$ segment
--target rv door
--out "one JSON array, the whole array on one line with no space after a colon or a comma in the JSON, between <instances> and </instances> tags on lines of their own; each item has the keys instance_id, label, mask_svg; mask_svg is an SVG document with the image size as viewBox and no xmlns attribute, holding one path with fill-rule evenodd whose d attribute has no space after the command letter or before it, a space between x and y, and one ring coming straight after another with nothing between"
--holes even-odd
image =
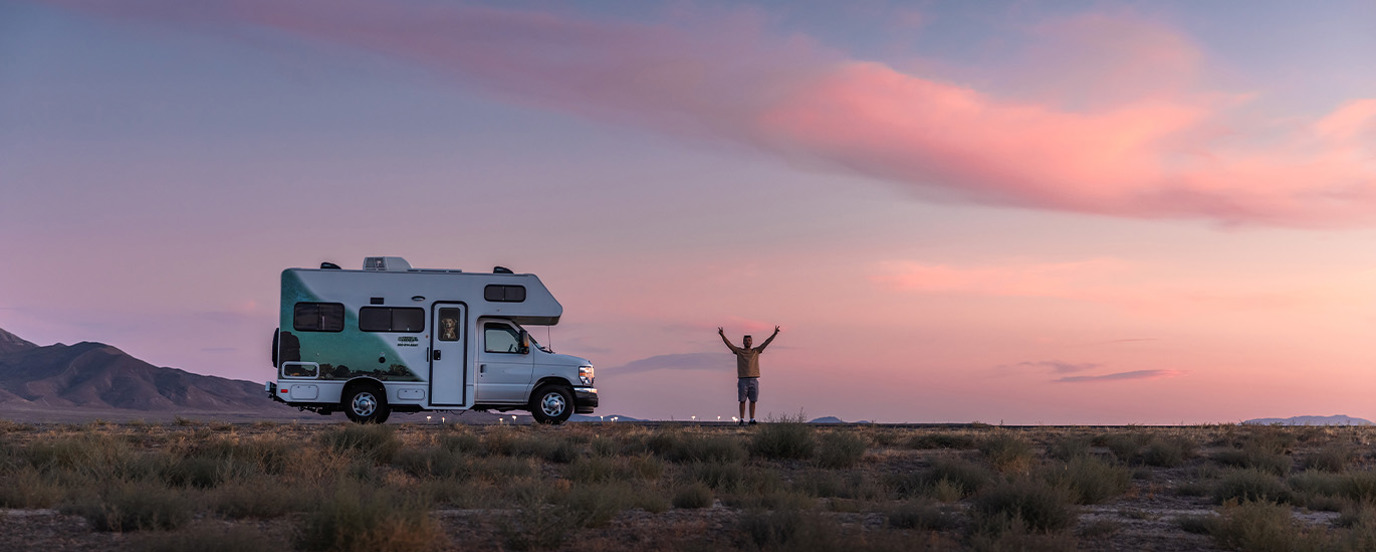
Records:
<instances>
[{"instance_id":1,"label":"rv door","mask_svg":"<svg viewBox=\"0 0 1376 552\"><path fill-rule=\"evenodd\" d=\"M433 406L465 406L468 399L465 395L467 338L464 334L466 330L466 312L463 303L436 302L432 307L432 331L430 349L429 403Z\"/></svg>"},{"instance_id":2,"label":"rv door","mask_svg":"<svg viewBox=\"0 0 1376 552\"><path fill-rule=\"evenodd\" d=\"M522 330L510 321L487 319L480 322L482 342L478 350L477 403L524 404L527 400L527 395L533 372L533 358L528 347L522 347Z\"/></svg>"}]
</instances>

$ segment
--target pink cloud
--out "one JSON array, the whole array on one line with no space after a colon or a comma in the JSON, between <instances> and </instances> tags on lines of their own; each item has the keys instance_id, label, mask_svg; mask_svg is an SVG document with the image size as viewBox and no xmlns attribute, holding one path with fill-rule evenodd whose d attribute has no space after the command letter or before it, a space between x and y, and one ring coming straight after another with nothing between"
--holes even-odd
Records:
<instances>
[{"instance_id":1,"label":"pink cloud","mask_svg":"<svg viewBox=\"0 0 1376 552\"><path fill-rule=\"evenodd\" d=\"M1371 140L1376 99L1356 99L1309 123L1277 127L1270 121L1231 120L1241 94L1188 93L1202 56L1189 40L1167 27L1124 16L1089 15L1050 22L1030 30L1048 43L1042 63L1053 89L1037 99L1016 99L871 62L848 59L802 36L776 36L753 13L712 13L674 24L593 21L560 15L460 6L309 0L224 0L199 3L195 11L168 0L121 3L69 0L57 2L130 17L259 26L427 65L448 76L486 88L507 101L522 102L699 139L732 141L802 163L884 179L932 199L1141 218L1197 218L1223 222L1295 226L1349 226L1376 223L1376 141ZM1065 97L1065 90L1085 90L1083 98Z\"/></svg>"},{"instance_id":2,"label":"pink cloud","mask_svg":"<svg viewBox=\"0 0 1376 552\"><path fill-rule=\"evenodd\" d=\"M1154 370L1141 370L1124 372L1092 376L1069 376L1060 378L1054 381L1065 383L1077 383L1100 382L1131 380L1155 379L1179 376L1184 373L1176 370L1168 370L1156 369Z\"/></svg>"},{"instance_id":3,"label":"pink cloud","mask_svg":"<svg viewBox=\"0 0 1376 552\"><path fill-rule=\"evenodd\" d=\"M1001 265L962 267L946 265L931 265L913 262L892 262L883 264L871 280L879 285L897 290L924 293L957 293L975 295L1038 297L1084 297L1087 289L1112 280L1128 268L1126 263L1113 259L1095 259L1086 261L1054 263L1016 263Z\"/></svg>"}]
</instances>

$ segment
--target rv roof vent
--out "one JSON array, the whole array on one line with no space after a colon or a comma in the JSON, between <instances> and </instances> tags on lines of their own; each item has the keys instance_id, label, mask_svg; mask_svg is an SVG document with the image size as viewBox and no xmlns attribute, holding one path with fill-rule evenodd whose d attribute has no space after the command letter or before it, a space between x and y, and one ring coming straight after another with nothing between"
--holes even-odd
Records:
<instances>
[{"instance_id":1,"label":"rv roof vent","mask_svg":"<svg viewBox=\"0 0 1376 552\"><path fill-rule=\"evenodd\" d=\"M364 261L363 269L370 271L398 271L402 272L412 269L407 261L400 257L366 257Z\"/></svg>"},{"instance_id":2,"label":"rv roof vent","mask_svg":"<svg viewBox=\"0 0 1376 552\"><path fill-rule=\"evenodd\" d=\"M338 265L330 262L321 262L320 269L327 269L338 270L342 268Z\"/></svg>"},{"instance_id":3,"label":"rv roof vent","mask_svg":"<svg viewBox=\"0 0 1376 552\"><path fill-rule=\"evenodd\" d=\"M513 271L511 269L501 266L494 266L493 271L494 274L513 274Z\"/></svg>"}]
</instances>

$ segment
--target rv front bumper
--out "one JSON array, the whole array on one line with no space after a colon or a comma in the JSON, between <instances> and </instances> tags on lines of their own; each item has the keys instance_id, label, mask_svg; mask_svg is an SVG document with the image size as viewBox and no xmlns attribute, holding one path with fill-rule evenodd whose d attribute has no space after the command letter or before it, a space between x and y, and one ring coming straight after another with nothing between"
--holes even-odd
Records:
<instances>
[{"instance_id":1,"label":"rv front bumper","mask_svg":"<svg viewBox=\"0 0 1376 552\"><path fill-rule=\"evenodd\" d=\"M587 387L581 388L574 388L574 398L575 412L579 414L591 414L599 404L597 388Z\"/></svg>"}]
</instances>

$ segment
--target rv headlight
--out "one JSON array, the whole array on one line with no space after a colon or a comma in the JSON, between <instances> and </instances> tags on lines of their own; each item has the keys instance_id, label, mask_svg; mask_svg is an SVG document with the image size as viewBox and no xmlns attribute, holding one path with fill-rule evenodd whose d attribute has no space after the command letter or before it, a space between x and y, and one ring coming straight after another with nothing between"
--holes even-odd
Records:
<instances>
[{"instance_id":1,"label":"rv headlight","mask_svg":"<svg viewBox=\"0 0 1376 552\"><path fill-rule=\"evenodd\" d=\"M592 386L594 382L594 368L590 365L579 367L579 377L580 383L584 386Z\"/></svg>"}]
</instances>

